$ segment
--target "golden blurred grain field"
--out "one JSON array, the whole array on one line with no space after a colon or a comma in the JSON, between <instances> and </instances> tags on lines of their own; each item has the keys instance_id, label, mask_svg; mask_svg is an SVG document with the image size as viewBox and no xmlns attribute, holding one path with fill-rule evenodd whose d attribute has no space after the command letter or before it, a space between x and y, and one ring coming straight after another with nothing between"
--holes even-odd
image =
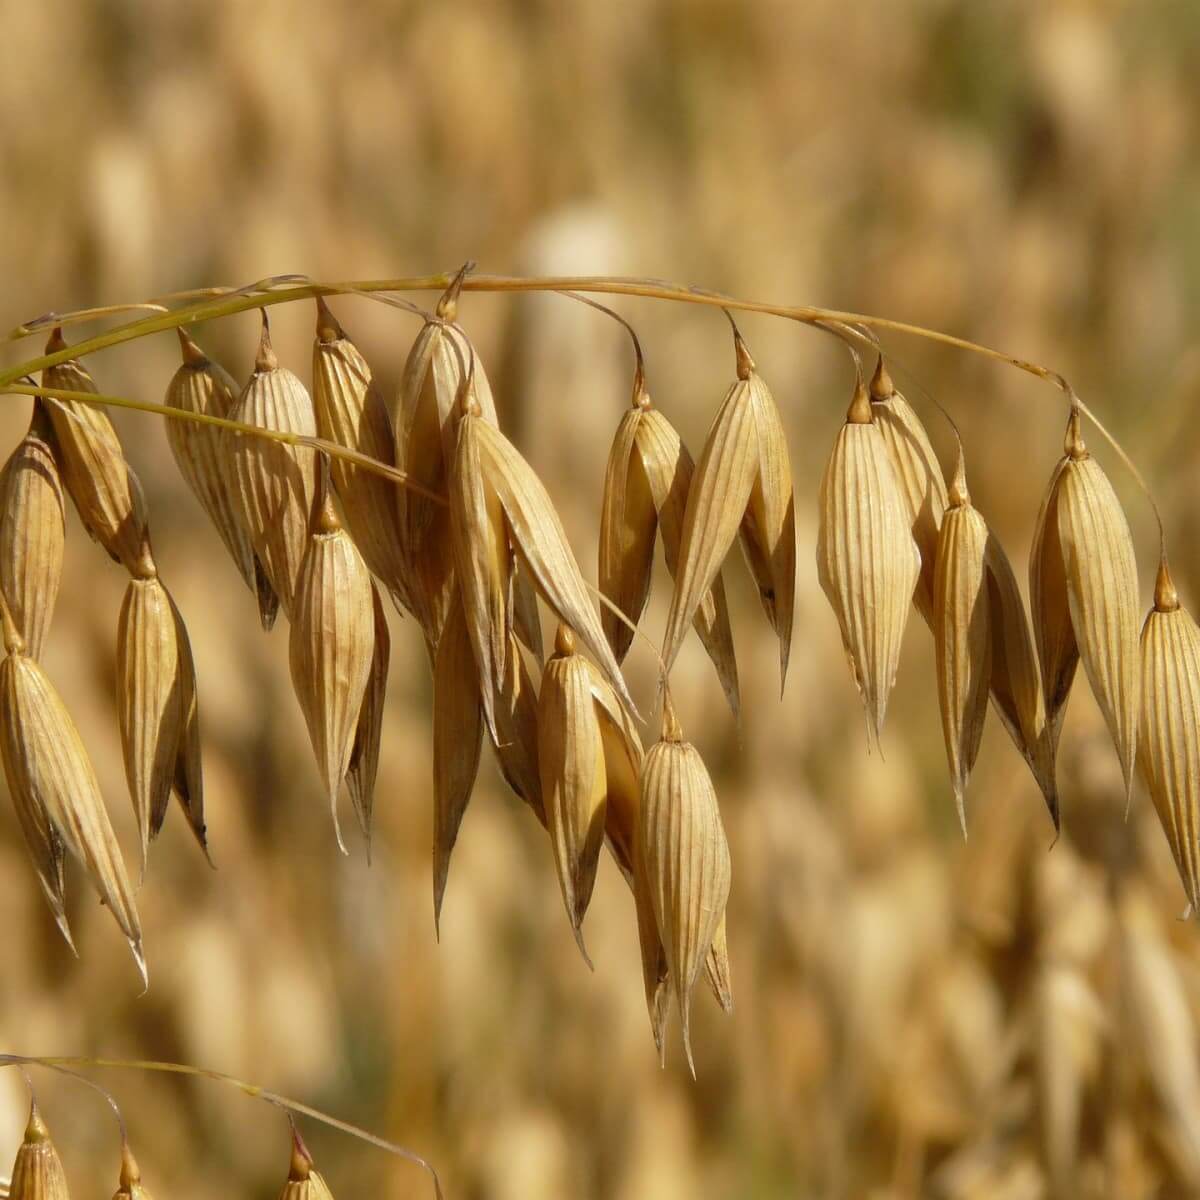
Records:
<instances>
[{"instance_id":1,"label":"golden blurred grain field","mask_svg":"<svg viewBox=\"0 0 1200 1200\"><path fill-rule=\"evenodd\" d=\"M1150 802L1139 784L1127 819L1118 761L1081 672L1058 756L1064 832L1057 842L1031 775L993 718L968 795L969 841L956 828L927 629L911 619L883 745L871 754L855 688L815 568L817 486L854 382L836 341L791 322L746 315L740 326L785 415L796 482L800 567L791 673L780 700L776 645L740 560L726 570L744 697L739 729L694 638L672 674L681 717L714 775L733 857L728 931L737 1009L726 1018L700 987L692 1013L698 1080L691 1081L674 1024L664 1071L649 1034L629 892L606 857L586 924L593 974L575 949L544 833L506 789L488 751L452 866L438 944L431 915L431 683L417 626L395 617L372 862L358 838L340 855L288 673L286 628L263 635L250 597L172 460L158 419L128 412L113 417L146 491L158 562L190 627L198 669L213 872L173 811L138 894L152 976L145 996L117 931L80 878L70 894L78 961L53 929L8 803L0 803L0 1051L171 1059L229 1072L320 1106L411 1147L437 1165L449 1196L501 1200L844 1197L1006 1200L1200 1195L1200 939ZM0 329L42 314L297 271L327 281L429 274L475 259L486 272L650 275L779 303L818 303L928 325L1060 369L1124 444L1162 505L1184 603L1200 602L1200 350L1200 9L1190 0L909 0L705 0L366 2L319 6L286 0L0 0ZM594 580L604 457L630 393L629 341L611 320L562 298L469 294L458 311L492 377L502 424L548 485L587 576ZM954 439L936 401L961 428L974 495L1023 578L1037 508L1061 448L1066 409L1058 392L1015 370L917 339L886 335L897 375L950 470ZM287 1171L287 1127L270 1109L212 1083L109 1071L148 1185L159 1197L275 1196ZM80 726L130 863L137 848L115 719L115 632L125 578L69 514L66 577L43 662ZM726 326L715 310L617 298L645 344L649 389L696 454L734 370ZM43 1070L35 1082L77 1195L111 1194L119 1146L100 1098ZM306 1124L308 1143L338 1197L428 1195L419 1171L350 1139ZM347 296L333 304L391 398L418 322L404 312ZM179 359L169 332L88 360L101 389L158 401ZM1126 470L1093 439L1130 517L1148 607L1157 547L1153 515ZM244 380L259 332L254 312L196 330L206 350ZM272 310L275 350L307 381L314 312L305 302ZM19 1142L28 1100L19 1072L0 1071L0 1176ZM25 431L28 400L0 403L0 456ZM654 694L654 656L635 643L627 673L638 697ZM660 639L671 587L660 561L644 628ZM3 366L41 347L5 345Z\"/></svg>"}]
</instances>

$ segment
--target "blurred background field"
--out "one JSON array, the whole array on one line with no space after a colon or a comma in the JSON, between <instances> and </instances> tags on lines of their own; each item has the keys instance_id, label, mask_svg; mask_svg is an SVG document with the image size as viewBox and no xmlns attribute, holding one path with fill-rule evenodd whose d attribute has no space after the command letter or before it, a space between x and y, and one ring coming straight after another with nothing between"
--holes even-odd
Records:
<instances>
[{"instance_id":1,"label":"blurred background field","mask_svg":"<svg viewBox=\"0 0 1200 1200\"><path fill-rule=\"evenodd\" d=\"M1200 939L1141 785L1126 823L1116 759L1081 672L1059 757L1065 833L1057 844L1031 776L993 720L969 794L970 843L961 842L946 774L928 633L914 615L881 756L869 756L861 711L813 565L816 486L853 382L845 353L818 332L750 316L741 328L788 421L796 484L800 572L791 678L779 701L776 647L736 555L727 570L743 686L744 728L734 729L707 659L689 643L675 672L682 720L715 774L734 859L729 933L737 1011L724 1019L701 987L694 1001L699 1082L688 1079L674 1024L666 1071L659 1071L645 1014L631 901L607 859L586 924L594 975L574 947L544 836L486 761L453 863L439 947L431 918L430 678L414 622L396 620L373 858L339 856L288 674L284 622L269 636L150 417L114 417L147 491L158 562L188 621L198 664L214 874L173 810L140 894L153 985L144 997L115 928L73 875L77 963L52 928L8 805L0 805L0 1047L12 1051L170 1058L227 1071L316 1103L413 1147L439 1166L450 1197L576 1198L1188 1196L1200 1192ZM1162 503L1186 603L1199 600L1200 146L1196 99L1200 12L1191 1L1017 0L1007 4L701 0L460 0L459 4L0 0L0 327L43 313L297 271L329 280L423 274L476 258L484 271L652 274L755 298L852 308L934 326L1060 368L1125 443ZM605 457L631 384L629 345L615 323L562 298L466 297L459 314L491 372L503 423L548 484L590 578ZM898 376L949 467L951 439L929 396L947 406L964 433L973 492L1023 577L1033 519L1061 445L1065 413L1057 393L1014 371L915 341L889 338ZM208 1083L108 1073L156 1196L273 1196L286 1168L285 1127L268 1109ZM135 845L113 710L115 627L125 578L70 516L67 575L44 663L78 721L130 857ZM645 342L651 393L696 452L734 369L724 320L714 311L618 300ZM42 1071L36 1081L78 1195L115 1188L117 1139L98 1100ZM305 1127L338 1197L426 1195L416 1171L347 1139ZM334 306L392 396L417 321L357 298ZM158 400L179 359L173 334L91 359L101 388ZM202 345L239 378L249 373L258 319L251 313L197 333ZM1155 542L1149 509L1113 456L1098 449L1128 507L1149 605ZM308 380L313 310L303 303L273 313L279 357ZM10 1162L27 1104L19 1074L0 1072L0 1162ZM0 452L24 431L27 401L0 405ZM628 662L636 695L652 694L653 659L636 645ZM645 628L659 637L668 587L661 563Z\"/></svg>"}]
</instances>

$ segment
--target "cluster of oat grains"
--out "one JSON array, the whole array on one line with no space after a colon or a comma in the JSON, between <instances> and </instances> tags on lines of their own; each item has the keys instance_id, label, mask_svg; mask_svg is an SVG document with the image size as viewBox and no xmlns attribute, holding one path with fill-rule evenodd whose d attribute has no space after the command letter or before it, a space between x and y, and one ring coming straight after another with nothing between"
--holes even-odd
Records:
<instances>
[{"instance_id":1,"label":"cluster of oat grains","mask_svg":"<svg viewBox=\"0 0 1200 1200\"><path fill-rule=\"evenodd\" d=\"M723 1009L733 1007L724 917L732 869L716 793L697 749L683 739L666 678L690 629L696 630L736 719L740 709L738 670L722 571L737 540L778 643L782 687L792 644L797 548L792 474L780 411L735 325L735 375L695 461L648 391L639 347L631 404L618 424L604 475L596 598L578 564L547 488L503 431L483 363L457 320L461 273L417 334L393 406L378 391L366 361L318 294L311 390L274 355L265 316L253 370L243 388L178 325L183 362L166 390L170 444L182 473L214 524L269 631L281 611L288 623L291 676L343 850L336 806L344 783L369 844L390 652L384 598L413 617L427 648L433 679L433 914L439 923L453 851L487 737L506 781L546 829L568 919L586 959L583 924L605 844L633 892L651 1027L661 1053L670 998L677 1004L690 1063L689 998L702 969ZM1075 668L1081 660L1131 786L1138 758L1193 905L1200 896L1197 817L1200 632L1180 606L1163 557L1154 605L1139 642L1136 564L1128 526L1109 481L1082 441L1077 403L1039 519L1030 561L1031 622L1010 561L969 493L963 446L948 485L923 424L894 386L881 356L869 386L860 374L819 488L816 558L821 585L834 612L873 742L881 737L909 613L915 607L931 631L951 787L965 834L968 784L991 701L1059 826L1055 756ZM65 937L64 851L79 856L140 959L142 947L132 889L86 755L69 716L37 663L49 626L64 550L64 491L87 530L131 576L118 627L118 714L128 780L141 838L142 867L174 790L202 846L205 842L195 673L183 619L157 572L140 488L106 416L81 395L97 388L55 329L30 429L0 480L0 595L4 598L3 759L36 872ZM646 751L622 668L647 605L658 539L674 584L660 653L661 737ZM542 616L555 626L552 654L543 654Z\"/></svg>"}]
</instances>

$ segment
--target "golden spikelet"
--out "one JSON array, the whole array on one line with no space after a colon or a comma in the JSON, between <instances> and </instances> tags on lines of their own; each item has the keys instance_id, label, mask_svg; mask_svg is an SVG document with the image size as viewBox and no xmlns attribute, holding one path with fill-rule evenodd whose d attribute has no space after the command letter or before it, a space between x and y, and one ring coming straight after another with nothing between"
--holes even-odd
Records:
<instances>
[{"instance_id":1,"label":"golden spikelet","mask_svg":"<svg viewBox=\"0 0 1200 1200\"><path fill-rule=\"evenodd\" d=\"M307 544L308 524L316 482L315 451L304 446L293 446L233 432L226 433L226 463L231 494L263 568L286 615L291 617L297 577ZM299 379L290 371L280 366L270 343L269 328L264 311L262 333L254 370L230 417L241 423L314 437L318 430L311 400Z\"/></svg>"},{"instance_id":2,"label":"golden spikelet","mask_svg":"<svg viewBox=\"0 0 1200 1200\"><path fill-rule=\"evenodd\" d=\"M619 663L624 660L649 594L655 538L661 530L665 560L672 579L676 576L688 497L694 470L693 461L677 432L651 402L640 373L635 383L633 403L620 422L608 459L604 483L599 544L599 585L603 594L625 614L628 624L605 606L601 611L601 625ZM740 709L737 667L722 577L719 570L697 609L693 625L714 665L735 718Z\"/></svg>"},{"instance_id":3,"label":"golden spikelet","mask_svg":"<svg viewBox=\"0 0 1200 1200\"><path fill-rule=\"evenodd\" d=\"M599 718L587 661L577 653L574 636L566 626L559 625L554 654L545 665L538 703L538 757L542 792L558 877L567 912L579 949L590 966L581 927L591 896L605 835L608 782Z\"/></svg>"},{"instance_id":4,"label":"golden spikelet","mask_svg":"<svg viewBox=\"0 0 1200 1200\"><path fill-rule=\"evenodd\" d=\"M35 400L29 429L0 472L0 592L5 598L12 618L31 656L39 660L52 618L61 578L65 544L64 497L52 443L53 435L42 400Z\"/></svg>"},{"instance_id":5,"label":"golden spikelet","mask_svg":"<svg viewBox=\"0 0 1200 1200\"><path fill-rule=\"evenodd\" d=\"M9 1186L9 1200L69 1200L69 1192L62 1164L37 1104L33 1100L23 1140L19 1147L13 1164Z\"/></svg>"},{"instance_id":6,"label":"golden spikelet","mask_svg":"<svg viewBox=\"0 0 1200 1200\"><path fill-rule=\"evenodd\" d=\"M1169 843L1191 910L1200 913L1200 627L1180 603L1164 558L1159 567L1154 602L1141 633L1142 689L1139 758L1141 772Z\"/></svg>"},{"instance_id":7,"label":"golden spikelet","mask_svg":"<svg viewBox=\"0 0 1200 1200\"><path fill-rule=\"evenodd\" d=\"M663 656L668 668L673 664L686 633L739 531L764 607L780 642L781 685L786 676L794 611L795 560L794 502L786 445L774 401L735 328L738 379L729 390L711 426L687 496L674 589L664 637Z\"/></svg>"},{"instance_id":8,"label":"golden spikelet","mask_svg":"<svg viewBox=\"0 0 1200 1200\"><path fill-rule=\"evenodd\" d=\"M293 1145L288 1177L280 1194L280 1200L333 1200L332 1194L320 1173L316 1170L312 1157L299 1134L293 1126Z\"/></svg>"},{"instance_id":9,"label":"golden spikelet","mask_svg":"<svg viewBox=\"0 0 1200 1200\"><path fill-rule=\"evenodd\" d=\"M161 829L175 777L184 727L184 681L181 676L177 618L169 593L155 575L146 579L130 579L119 616L117 643L117 707L125 770L140 835L142 871L144 875L150 839Z\"/></svg>"},{"instance_id":10,"label":"golden spikelet","mask_svg":"<svg viewBox=\"0 0 1200 1200\"><path fill-rule=\"evenodd\" d=\"M875 422L882 436L909 515L911 529L921 557L921 571L914 598L918 611L932 630L933 624L933 582L939 529L948 501L946 484L936 455L924 426L903 396L896 391L881 355L869 388Z\"/></svg>"},{"instance_id":11,"label":"golden spikelet","mask_svg":"<svg viewBox=\"0 0 1200 1200\"><path fill-rule=\"evenodd\" d=\"M538 758L538 736L537 721L538 699L536 688L514 634L509 634L504 673L493 701L497 724L497 735L492 740L501 773L510 787L530 808L543 826L548 825L541 788Z\"/></svg>"},{"instance_id":12,"label":"golden spikelet","mask_svg":"<svg viewBox=\"0 0 1200 1200\"><path fill-rule=\"evenodd\" d=\"M144 574L150 551L144 501L139 481L127 463L113 424L101 409L81 401L48 398L45 406L53 427L62 479L90 536L101 544L113 559L123 564L133 574ZM66 391L97 393L98 389L86 367L73 358L43 371L43 387ZM60 329L55 328L46 346L47 355L67 348Z\"/></svg>"},{"instance_id":13,"label":"golden spikelet","mask_svg":"<svg viewBox=\"0 0 1200 1200\"><path fill-rule=\"evenodd\" d=\"M838 619L842 640L866 708L870 732L879 739L897 668L904 627L920 571L920 555L912 535L908 509L895 476L884 438L877 425L866 390L860 377L844 424L838 435L821 483L818 520L817 566L821 585Z\"/></svg>"},{"instance_id":14,"label":"golden spikelet","mask_svg":"<svg viewBox=\"0 0 1200 1200\"><path fill-rule=\"evenodd\" d=\"M178 753L175 761L174 788L196 840L211 864L207 841L200 740L198 700L195 669L189 635L181 613L169 594L176 625L176 642L179 658L179 680L182 723ZM155 837L165 814L160 810L155 816L157 824L152 823L151 832Z\"/></svg>"},{"instance_id":15,"label":"golden spikelet","mask_svg":"<svg viewBox=\"0 0 1200 1200\"><path fill-rule=\"evenodd\" d=\"M375 786L377 777L390 657L391 640L386 617L378 590L372 585L372 595L374 639L370 674L360 711L346 777L349 794L367 846L368 862L370 858Z\"/></svg>"},{"instance_id":16,"label":"golden spikelet","mask_svg":"<svg viewBox=\"0 0 1200 1200\"><path fill-rule=\"evenodd\" d=\"M0 751L11 794L20 795L26 808L43 810L65 845L80 861L129 942L140 973L146 978L139 917L117 841L103 803L95 774L70 715L42 669L23 652L10 624L5 630L8 653L0 667Z\"/></svg>"},{"instance_id":17,"label":"golden spikelet","mask_svg":"<svg viewBox=\"0 0 1200 1200\"><path fill-rule=\"evenodd\" d=\"M374 383L369 365L334 317L321 296L317 297L317 332L313 350L313 400L320 437L355 450L387 465L395 464L396 443L387 406ZM336 457L329 462L333 483L341 503L347 526L369 568L405 608L413 610L407 582L407 568L396 503L397 485L379 474Z\"/></svg>"},{"instance_id":18,"label":"golden spikelet","mask_svg":"<svg viewBox=\"0 0 1200 1200\"><path fill-rule=\"evenodd\" d=\"M1031 590L1050 726L1056 743L1074 667L1074 654L1078 653L1117 750L1129 796L1135 762L1139 700L1138 601L1137 568L1128 524L1109 480L1087 450L1080 435L1078 411L1073 409L1068 425L1064 456L1056 469L1040 514L1031 559Z\"/></svg>"},{"instance_id":19,"label":"golden spikelet","mask_svg":"<svg viewBox=\"0 0 1200 1200\"><path fill-rule=\"evenodd\" d=\"M231 556L238 571L257 600L263 629L270 630L276 617L279 601L256 553L250 533L243 521L239 504L231 492L231 479L227 466L228 434L212 425L171 418L166 423L167 439L180 472L208 515ZM223 418L231 418L237 403L238 387L223 367L208 358L181 326L178 332L183 362L168 385L165 402L168 407Z\"/></svg>"},{"instance_id":20,"label":"golden spikelet","mask_svg":"<svg viewBox=\"0 0 1200 1200\"><path fill-rule=\"evenodd\" d=\"M289 658L293 685L302 710L330 806L340 848L346 853L337 812L338 789L347 772L364 699L372 668L375 622L372 581L361 556L338 518L327 479L323 478L314 509L311 531L295 589L289 645Z\"/></svg>"},{"instance_id":21,"label":"golden spikelet","mask_svg":"<svg viewBox=\"0 0 1200 1200\"><path fill-rule=\"evenodd\" d=\"M700 970L708 956L722 918L730 889L730 856L713 785L698 751L683 738L668 697L664 713L662 738L645 756L642 780L642 804L639 847L659 936L665 951L671 985L677 999L689 1067L694 1071L689 1029L690 994Z\"/></svg>"},{"instance_id":22,"label":"golden spikelet","mask_svg":"<svg viewBox=\"0 0 1200 1200\"><path fill-rule=\"evenodd\" d=\"M460 595L456 588L437 649L434 666L433 705L434 843L433 850L433 884L435 927L440 933L440 916L451 856L478 771L483 728L478 677Z\"/></svg>"}]
</instances>

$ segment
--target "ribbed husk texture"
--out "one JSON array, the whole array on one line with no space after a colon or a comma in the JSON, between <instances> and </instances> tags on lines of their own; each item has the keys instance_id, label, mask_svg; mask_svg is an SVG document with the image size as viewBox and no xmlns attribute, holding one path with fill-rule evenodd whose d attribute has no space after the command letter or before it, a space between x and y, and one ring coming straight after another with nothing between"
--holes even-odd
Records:
<instances>
[{"instance_id":1,"label":"ribbed husk texture","mask_svg":"<svg viewBox=\"0 0 1200 1200\"><path fill-rule=\"evenodd\" d=\"M845 422L838 435L822 480L819 500L817 563L820 582L837 618L843 643L867 711L869 728L876 739L880 735L896 673L904 629L920 571L920 555L912 534L908 508L897 482L884 438L876 424L867 393L860 379Z\"/></svg>"},{"instance_id":2,"label":"ribbed husk texture","mask_svg":"<svg viewBox=\"0 0 1200 1200\"><path fill-rule=\"evenodd\" d=\"M623 661L633 639L633 626L639 623L649 595L655 542L660 530L666 564L672 579L677 575L688 496L694 472L694 461L669 421L653 406L646 391L638 390L616 433L606 467L601 514L598 581L602 593L625 614L629 624L605 606L601 612L601 624L619 663ZM718 674L724 693L736 718L740 709L737 667L723 580L719 570L696 610L693 624Z\"/></svg>"},{"instance_id":3,"label":"ribbed husk texture","mask_svg":"<svg viewBox=\"0 0 1200 1200\"><path fill-rule=\"evenodd\" d=\"M1079 414L1073 411L1067 428L1066 453L1056 468L1040 513L1031 554L1031 592L1050 728L1056 744L1077 657L1083 665L1114 742L1129 795L1135 763L1139 702L1139 609L1137 571L1131 534L1116 494L1099 464L1089 455L1079 433Z\"/></svg>"},{"instance_id":4,"label":"ribbed husk texture","mask_svg":"<svg viewBox=\"0 0 1200 1200\"><path fill-rule=\"evenodd\" d=\"M257 556L239 504L231 491L232 479L227 467L228 433L211 425L170 418L166 424L167 438L179 470L211 520L243 580L257 600L264 630L272 628L278 609L278 599ZM183 362L168 385L165 400L166 406L221 418L233 417L239 390L233 379L219 364L209 359L181 328L179 332Z\"/></svg>"},{"instance_id":5,"label":"ribbed husk texture","mask_svg":"<svg viewBox=\"0 0 1200 1200\"><path fill-rule=\"evenodd\" d=\"M30 427L0 473L0 593L31 657L40 659L51 622L61 579L65 545L65 516L63 490L52 445L53 435L42 401L35 401Z\"/></svg>"},{"instance_id":6,"label":"ribbed husk texture","mask_svg":"<svg viewBox=\"0 0 1200 1200\"><path fill-rule=\"evenodd\" d=\"M66 847L83 863L91 880L127 938L142 976L146 977L140 925L133 894L117 842L91 764L72 719L43 670L25 654L11 651L0 665L0 750L10 791L29 808L44 811Z\"/></svg>"},{"instance_id":7,"label":"ribbed husk texture","mask_svg":"<svg viewBox=\"0 0 1200 1200\"><path fill-rule=\"evenodd\" d=\"M126 461L117 433L107 415L101 409L79 401L46 399L46 409L53 427L62 480L88 533L133 575L146 573L147 563L152 561L145 508L140 482ZM43 386L66 391L97 393L98 389L87 369L73 358L43 371ZM56 329L46 347L48 354L66 348L60 332Z\"/></svg>"},{"instance_id":8,"label":"ribbed husk texture","mask_svg":"<svg viewBox=\"0 0 1200 1200\"><path fill-rule=\"evenodd\" d=\"M731 868L729 851L712 782L697 750L683 739L670 707L665 713L663 737L646 755L642 778L642 809L639 833L644 876L680 1014L686 1053L694 1074L689 1028L690 995L699 971L709 953L724 913L730 886Z\"/></svg>"},{"instance_id":9,"label":"ribbed husk texture","mask_svg":"<svg viewBox=\"0 0 1200 1200\"><path fill-rule=\"evenodd\" d=\"M367 853L370 858L375 791L382 738L382 727L390 662L391 639L386 616L378 589L372 586L373 627L374 635L370 672L356 727L354 741L346 774L346 782L353 806L367 845Z\"/></svg>"},{"instance_id":10,"label":"ribbed husk texture","mask_svg":"<svg viewBox=\"0 0 1200 1200\"><path fill-rule=\"evenodd\" d=\"M298 575L306 548L309 518L316 484L315 451L303 446L293 446L227 431L226 458L230 491L236 502L239 515L251 538L257 555L286 615L291 617ZM300 380L289 370L280 367L272 349L265 320L255 369L230 416L240 423L313 437L318 432L311 399Z\"/></svg>"},{"instance_id":11,"label":"ribbed husk texture","mask_svg":"<svg viewBox=\"0 0 1200 1200\"><path fill-rule=\"evenodd\" d=\"M62 1163L35 1101L31 1106L30 1114L23 1140L18 1149L12 1168L8 1194L11 1200L69 1200L69 1193Z\"/></svg>"}]
</instances>

